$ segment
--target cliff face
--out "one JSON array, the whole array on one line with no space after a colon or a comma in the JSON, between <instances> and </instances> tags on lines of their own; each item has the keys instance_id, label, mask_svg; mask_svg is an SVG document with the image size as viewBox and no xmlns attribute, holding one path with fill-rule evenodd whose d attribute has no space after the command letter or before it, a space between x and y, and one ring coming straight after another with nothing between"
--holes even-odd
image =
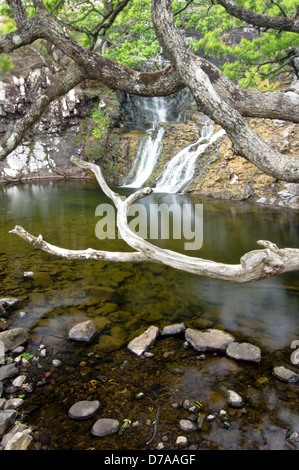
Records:
<instances>
[{"instance_id":1,"label":"cliff face","mask_svg":"<svg viewBox=\"0 0 299 470\"><path fill-rule=\"evenodd\" d=\"M57 100L50 105L41 119L30 131L21 145L8 156L4 162L0 162L0 182L24 181L28 179L66 177L85 177L87 173L69 163L71 154L80 155L89 160L95 159L99 160L103 159L102 164L108 166L102 152L108 131L118 113L118 102L112 93L100 86L96 89L86 86L84 87L76 87L62 98ZM45 91L53 80L53 76L48 68L31 70L25 77L16 75L11 76L1 75L0 80L0 139L7 133L9 134L16 121L22 118L30 108L37 95Z\"/></svg>"},{"instance_id":2,"label":"cliff face","mask_svg":"<svg viewBox=\"0 0 299 470\"><path fill-rule=\"evenodd\" d=\"M94 161L100 165L110 185L121 185L128 174L135 158L142 138L146 135L143 129L126 129L125 120L118 120L120 106L114 94L99 85L97 88L77 87L65 96L51 105L40 121L31 131L25 140L4 162L0 162L0 182L20 181L28 179L64 177L93 177L69 163L69 159L72 154L80 155L86 159ZM188 191L204 196L225 199L243 200L248 199L266 204L299 208L299 185L280 182L262 172L243 158L233 155L230 140L224 137L205 150L198 158L195 165L193 179L188 187ZM0 138L13 127L15 122L27 112L37 93L47 88L52 79L48 69L30 71L25 78L15 75L12 83L11 78L4 75L0 76ZM181 115L180 122L159 123L154 132L158 132L159 127L163 126L165 132L162 140L163 150L147 183L154 186L157 176L163 172L164 165L185 147L197 141L203 125L202 114L189 105ZM251 119L250 123L256 132L272 146L278 150L298 157L299 126L279 121ZM118 127L111 128L117 121Z\"/></svg>"},{"instance_id":3,"label":"cliff face","mask_svg":"<svg viewBox=\"0 0 299 470\"><path fill-rule=\"evenodd\" d=\"M81 148L75 143L74 138L78 133L80 122L87 116L90 111L91 104L79 88L70 92L63 98L51 104L39 123L35 125L21 145L7 157L5 161L0 163L0 180L4 182L28 179L61 176L76 176L81 173L76 168L72 168L68 160L72 153L80 154ZM13 83L10 77L2 76L0 83L0 138L12 129L16 120L22 118L29 109L36 96L37 91L43 91L49 86L51 79L51 74L44 69L31 71L26 77L13 76Z\"/></svg>"}]
</instances>

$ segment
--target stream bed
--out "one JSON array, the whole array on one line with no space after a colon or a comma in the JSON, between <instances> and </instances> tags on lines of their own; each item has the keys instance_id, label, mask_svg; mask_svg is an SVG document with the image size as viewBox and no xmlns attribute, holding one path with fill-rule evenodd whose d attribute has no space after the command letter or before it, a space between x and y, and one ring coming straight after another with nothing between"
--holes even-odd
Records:
<instances>
[{"instance_id":1,"label":"stream bed","mask_svg":"<svg viewBox=\"0 0 299 470\"><path fill-rule=\"evenodd\" d=\"M10 296L22 299L21 307L7 314L8 328L21 327L28 329L29 339L25 352L36 357L41 344L46 348L46 356L23 370L33 391L26 394L19 419L34 430L34 445L36 449L113 450L155 449L160 442L169 450L177 449L176 438L185 433L178 427L181 419L194 419L204 415L202 428L187 435L189 447L200 449L289 449L286 445L289 434L299 430L299 408L298 385L281 382L272 375L273 367L282 365L296 369L290 362L292 341L299 340L298 306L299 296L299 273L289 273L255 283L240 285L196 276L156 264L111 263L95 261L71 261L60 259L35 249L8 231L18 224L37 237L41 233L46 241L58 246L71 249L92 248L113 251L130 251L123 241L116 239L100 240L94 235L99 218L95 214L98 205L110 203L94 181L63 181L62 180L3 186L0 190L0 266L1 298ZM190 251L186 254L228 263L238 263L244 252L259 249L256 240L269 240L281 247L297 247L299 220L296 211L262 206L246 202L216 201L189 195L165 195L156 193L141 201L147 210L151 204L203 204L203 247L198 251ZM261 364L238 362L219 354L206 353L204 359L192 348L186 348L184 337L158 338L150 350L154 357L139 358L126 349L128 342L151 325L159 327L182 322L188 327L199 329L215 328L229 332L240 342L246 341L262 348ZM90 344L73 343L66 338L71 327L85 320L93 320L99 333ZM99 400L102 406L95 416L85 421L75 421L68 417L68 409L79 400ZM104 438L95 438L90 431L98 417L118 419L122 425L121 432ZM173 239L152 240L159 246L184 253L184 239ZM234 390L244 398L244 405L240 410L227 405L226 389ZM147 446L152 436L158 408L160 415L156 438ZM132 191L127 188L117 188L118 192L126 196ZM62 361L59 368L52 367L53 358ZM219 410L227 411L225 421L219 415ZM191 413L186 404L186 400L196 408ZM33 277L23 277L27 271L35 272Z\"/></svg>"}]
</instances>

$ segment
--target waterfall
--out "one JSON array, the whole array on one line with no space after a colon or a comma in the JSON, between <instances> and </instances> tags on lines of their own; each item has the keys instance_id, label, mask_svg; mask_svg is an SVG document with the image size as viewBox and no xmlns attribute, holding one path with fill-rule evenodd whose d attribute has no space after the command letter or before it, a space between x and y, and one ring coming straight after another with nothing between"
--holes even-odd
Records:
<instances>
[{"instance_id":1,"label":"waterfall","mask_svg":"<svg viewBox=\"0 0 299 470\"><path fill-rule=\"evenodd\" d=\"M152 175L158 163L163 150L163 139L165 134L165 130L162 123L171 122L181 122L182 111L186 108L186 105L191 103L193 99L188 89L183 91L169 97L142 98L137 96L127 96L127 102L126 111L132 124L135 129L145 129L145 134L141 140L139 146L136 156L129 172L123 182L123 186L137 188L143 187ZM200 136L196 142L189 145L179 152L164 166L159 175L154 182L155 190L157 192L173 193L186 192L193 178L197 159L211 145L221 138L225 133L224 129L214 133L214 123L207 117L205 117Z\"/></svg>"},{"instance_id":2,"label":"waterfall","mask_svg":"<svg viewBox=\"0 0 299 470\"><path fill-rule=\"evenodd\" d=\"M129 187L138 188L143 186L151 175L163 148L162 141L165 131L161 125L156 133L154 132L158 124L162 122L167 122L168 109L167 100L163 97L155 97L153 98L146 98L142 100L142 106L136 106L136 112L135 116L136 122L136 127L143 126L147 123L151 126L146 132L145 136L141 141L138 151L130 171L123 183L124 186ZM132 100L130 101L131 108L133 106Z\"/></svg>"},{"instance_id":3,"label":"waterfall","mask_svg":"<svg viewBox=\"0 0 299 470\"><path fill-rule=\"evenodd\" d=\"M158 192L172 193L185 192L193 178L195 168L195 164L199 156L204 153L205 149L225 135L225 131L222 129L215 133L214 132L214 123L208 119L203 128L200 137L197 142L191 144L176 154L164 167L160 175L156 181L155 191Z\"/></svg>"}]
</instances>

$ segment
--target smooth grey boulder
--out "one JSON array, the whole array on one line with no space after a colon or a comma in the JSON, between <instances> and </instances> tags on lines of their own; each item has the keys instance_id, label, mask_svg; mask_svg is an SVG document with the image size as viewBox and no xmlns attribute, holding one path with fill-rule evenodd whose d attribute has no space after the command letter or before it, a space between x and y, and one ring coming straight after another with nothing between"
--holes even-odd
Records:
<instances>
[{"instance_id":1,"label":"smooth grey boulder","mask_svg":"<svg viewBox=\"0 0 299 470\"><path fill-rule=\"evenodd\" d=\"M22 345L28 341L28 337L27 332L24 328L14 328L1 332L0 335L0 339L4 344L4 346L5 352L14 350L17 347Z\"/></svg>"},{"instance_id":2,"label":"smooth grey boulder","mask_svg":"<svg viewBox=\"0 0 299 470\"><path fill-rule=\"evenodd\" d=\"M2 438L5 433L6 433L7 429L11 427L11 426L14 422L17 416L17 412L15 410L11 410L3 411L1 409L0 414L0 438Z\"/></svg>"},{"instance_id":3,"label":"smooth grey boulder","mask_svg":"<svg viewBox=\"0 0 299 470\"><path fill-rule=\"evenodd\" d=\"M179 323L181 324L176 324L165 326L160 332L160 334L161 336L176 335L183 333L186 329L186 327L184 323Z\"/></svg>"},{"instance_id":4,"label":"smooth grey boulder","mask_svg":"<svg viewBox=\"0 0 299 470\"><path fill-rule=\"evenodd\" d=\"M159 333L159 329L158 328L154 326L150 326L146 331L139 336L130 341L127 347L130 351L134 353L138 356L140 356L153 344Z\"/></svg>"},{"instance_id":5,"label":"smooth grey boulder","mask_svg":"<svg viewBox=\"0 0 299 470\"><path fill-rule=\"evenodd\" d=\"M114 419L108 418L103 418L96 421L96 422L93 426L91 432L94 436L99 437L104 437L115 433L119 430L120 426L120 425L119 421Z\"/></svg>"},{"instance_id":6,"label":"smooth grey boulder","mask_svg":"<svg viewBox=\"0 0 299 470\"><path fill-rule=\"evenodd\" d=\"M91 341L94 336L96 335L97 331L97 330L94 324L91 320L87 320L89 321L82 322L78 324L71 328L70 332L69 330L68 338L75 341L83 341L87 342Z\"/></svg>"},{"instance_id":7,"label":"smooth grey boulder","mask_svg":"<svg viewBox=\"0 0 299 470\"><path fill-rule=\"evenodd\" d=\"M273 375L277 378L285 382L290 383L295 383L299 382L299 375L293 371L284 367L285 366L278 366L280 367L275 367L273 371Z\"/></svg>"},{"instance_id":8,"label":"smooth grey boulder","mask_svg":"<svg viewBox=\"0 0 299 470\"><path fill-rule=\"evenodd\" d=\"M19 372L14 363L6 365L0 367L0 381L4 380L13 376L18 375Z\"/></svg>"},{"instance_id":9,"label":"smooth grey boulder","mask_svg":"<svg viewBox=\"0 0 299 470\"><path fill-rule=\"evenodd\" d=\"M99 410L101 406L100 402L96 400L94 401L90 401L84 400L86 401L80 401L76 403L69 409L68 416L73 419L84 420L84 419L88 419L93 416Z\"/></svg>"},{"instance_id":10,"label":"smooth grey boulder","mask_svg":"<svg viewBox=\"0 0 299 470\"><path fill-rule=\"evenodd\" d=\"M246 361L258 363L261 361L261 352L260 348L249 343L243 343L231 342L228 346L226 350L226 354L229 358L242 361Z\"/></svg>"},{"instance_id":11,"label":"smooth grey boulder","mask_svg":"<svg viewBox=\"0 0 299 470\"><path fill-rule=\"evenodd\" d=\"M235 341L235 338L231 334L215 329L209 329L205 331L201 331L187 328L185 332L185 337L187 341L195 350L200 352L209 351L225 351L227 347L231 342Z\"/></svg>"}]
</instances>

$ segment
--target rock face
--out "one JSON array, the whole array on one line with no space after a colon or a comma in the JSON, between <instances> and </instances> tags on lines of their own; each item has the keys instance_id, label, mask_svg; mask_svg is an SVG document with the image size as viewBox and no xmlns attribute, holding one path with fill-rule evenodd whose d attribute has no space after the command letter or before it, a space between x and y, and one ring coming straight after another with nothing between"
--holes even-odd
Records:
<instances>
[{"instance_id":1,"label":"rock face","mask_svg":"<svg viewBox=\"0 0 299 470\"><path fill-rule=\"evenodd\" d=\"M230 358L237 360L247 361L259 363L261 360L261 349L249 343L242 343L240 344L236 342L231 342L228 346L226 350L226 355Z\"/></svg>"},{"instance_id":2,"label":"rock face","mask_svg":"<svg viewBox=\"0 0 299 470\"><path fill-rule=\"evenodd\" d=\"M27 342L28 338L26 330L22 328L14 328L0 333L0 341L4 342L5 352L10 351Z\"/></svg>"},{"instance_id":3,"label":"rock face","mask_svg":"<svg viewBox=\"0 0 299 470\"><path fill-rule=\"evenodd\" d=\"M139 336L133 339L127 346L130 351L134 353L138 356L140 356L152 345L156 338L159 332L158 328L154 326L150 326L146 331Z\"/></svg>"},{"instance_id":4,"label":"rock face","mask_svg":"<svg viewBox=\"0 0 299 470\"><path fill-rule=\"evenodd\" d=\"M93 322L89 320L87 321L86 321L76 325L70 330L68 335L69 339L76 341L82 341L89 342L96 335L97 331L95 326Z\"/></svg>"},{"instance_id":5,"label":"rock face","mask_svg":"<svg viewBox=\"0 0 299 470\"><path fill-rule=\"evenodd\" d=\"M187 328L185 332L185 337L187 341L195 350L200 352L209 351L225 351L228 345L236 339L228 333L215 329L209 329L205 331L200 331Z\"/></svg>"},{"instance_id":6,"label":"rock face","mask_svg":"<svg viewBox=\"0 0 299 470\"><path fill-rule=\"evenodd\" d=\"M99 410L101 406L100 402L96 400L94 401L89 401L85 400L87 401L82 401L78 402L72 406L69 410L68 414L70 418L75 419L83 420L84 419L88 419L91 417Z\"/></svg>"},{"instance_id":7,"label":"rock face","mask_svg":"<svg viewBox=\"0 0 299 470\"><path fill-rule=\"evenodd\" d=\"M99 419L93 426L91 432L94 436L99 437L104 437L115 433L119 430L120 426L120 422L114 419L102 418L104 419Z\"/></svg>"}]
</instances>

